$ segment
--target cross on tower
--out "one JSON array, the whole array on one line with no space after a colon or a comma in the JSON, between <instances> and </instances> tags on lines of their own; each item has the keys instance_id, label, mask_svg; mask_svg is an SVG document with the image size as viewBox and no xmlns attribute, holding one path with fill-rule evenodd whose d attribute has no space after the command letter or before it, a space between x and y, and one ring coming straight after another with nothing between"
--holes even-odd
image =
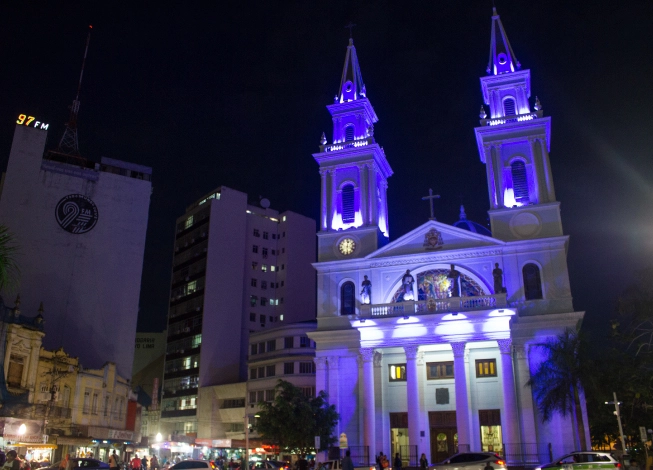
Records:
<instances>
[{"instance_id":1,"label":"cross on tower","mask_svg":"<svg viewBox=\"0 0 653 470\"><path fill-rule=\"evenodd\" d=\"M434 215L434 211L433 200L436 199L440 198L440 195L434 195L432 189L429 188L429 196L422 197L422 200L429 200L430 208L430 219L428 220L433 220L435 221L436 219Z\"/></svg>"},{"instance_id":2,"label":"cross on tower","mask_svg":"<svg viewBox=\"0 0 653 470\"><path fill-rule=\"evenodd\" d=\"M352 37L352 29L357 25L350 21L348 25L345 26L346 29L349 29L350 35L350 40Z\"/></svg>"}]
</instances>

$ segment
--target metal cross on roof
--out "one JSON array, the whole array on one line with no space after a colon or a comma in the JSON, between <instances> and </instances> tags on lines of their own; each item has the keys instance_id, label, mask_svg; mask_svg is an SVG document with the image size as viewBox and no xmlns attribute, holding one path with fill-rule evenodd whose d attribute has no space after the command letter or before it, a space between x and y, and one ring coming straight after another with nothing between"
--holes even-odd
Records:
<instances>
[{"instance_id":1,"label":"metal cross on roof","mask_svg":"<svg viewBox=\"0 0 653 470\"><path fill-rule=\"evenodd\" d=\"M349 29L350 35L350 40L352 37L352 29L357 25L350 21L348 25L345 26L346 29Z\"/></svg>"},{"instance_id":2,"label":"metal cross on roof","mask_svg":"<svg viewBox=\"0 0 653 470\"><path fill-rule=\"evenodd\" d=\"M435 221L436 219L434 215L434 211L433 200L436 199L440 198L440 195L434 195L432 189L429 188L429 196L422 197L422 200L429 200L430 208L430 219L428 220L433 220Z\"/></svg>"}]
</instances>

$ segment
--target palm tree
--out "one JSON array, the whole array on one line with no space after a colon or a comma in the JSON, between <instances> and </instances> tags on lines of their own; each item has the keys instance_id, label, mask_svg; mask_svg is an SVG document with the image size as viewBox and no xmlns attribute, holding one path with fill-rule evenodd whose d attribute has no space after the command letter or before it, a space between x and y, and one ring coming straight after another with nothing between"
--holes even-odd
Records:
<instances>
[{"instance_id":1,"label":"palm tree","mask_svg":"<svg viewBox=\"0 0 653 470\"><path fill-rule=\"evenodd\" d=\"M20 275L20 271L15 259L17 252L17 247L13 236L6 226L0 225L0 289L12 289L17 286Z\"/></svg>"},{"instance_id":2,"label":"palm tree","mask_svg":"<svg viewBox=\"0 0 653 470\"><path fill-rule=\"evenodd\" d=\"M582 412L580 395L592 384L590 360L588 356L587 344L580 332L580 321L576 329L566 328L564 332L556 337L535 345L544 353L545 358L540 364L527 383L532 389L539 410L542 416L543 423L549 421L556 411L564 416L571 415L575 420L582 451L588 449Z\"/></svg>"}]
</instances>

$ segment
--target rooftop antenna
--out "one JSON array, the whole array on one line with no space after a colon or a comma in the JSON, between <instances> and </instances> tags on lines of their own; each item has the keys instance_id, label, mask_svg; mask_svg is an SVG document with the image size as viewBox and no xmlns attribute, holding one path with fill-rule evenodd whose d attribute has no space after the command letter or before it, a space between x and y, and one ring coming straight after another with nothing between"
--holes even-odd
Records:
<instances>
[{"instance_id":1,"label":"rooftop antenna","mask_svg":"<svg viewBox=\"0 0 653 470\"><path fill-rule=\"evenodd\" d=\"M80 74L77 92L76 96L70 108L70 116L69 120L66 124L64 133L55 152L58 153L71 156L79 157L80 155L78 144L77 127L77 121L80 102L79 97L86 59L91 35L92 25L89 25L89 27L83 59Z\"/></svg>"}]
</instances>

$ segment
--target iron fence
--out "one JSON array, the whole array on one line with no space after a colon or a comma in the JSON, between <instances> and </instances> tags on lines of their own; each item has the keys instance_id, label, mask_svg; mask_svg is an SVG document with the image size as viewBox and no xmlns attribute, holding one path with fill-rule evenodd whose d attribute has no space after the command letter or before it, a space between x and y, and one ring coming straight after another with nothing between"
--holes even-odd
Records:
<instances>
[{"instance_id":1,"label":"iron fence","mask_svg":"<svg viewBox=\"0 0 653 470\"><path fill-rule=\"evenodd\" d=\"M369 446L351 446L347 448L340 448L340 456L341 460L346 454L346 451L349 449L351 458L355 467L364 466L370 465Z\"/></svg>"},{"instance_id":2,"label":"iron fence","mask_svg":"<svg viewBox=\"0 0 653 470\"><path fill-rule=\"evenodd\" d=\"M418 458L417 451L418 453L417 445L400 445L400 457L402 461L402 467L418 467ZM390 463L393 464L392 460ZM391 458L394 459L394 457Z\"/></svg>"}]
</instances>

